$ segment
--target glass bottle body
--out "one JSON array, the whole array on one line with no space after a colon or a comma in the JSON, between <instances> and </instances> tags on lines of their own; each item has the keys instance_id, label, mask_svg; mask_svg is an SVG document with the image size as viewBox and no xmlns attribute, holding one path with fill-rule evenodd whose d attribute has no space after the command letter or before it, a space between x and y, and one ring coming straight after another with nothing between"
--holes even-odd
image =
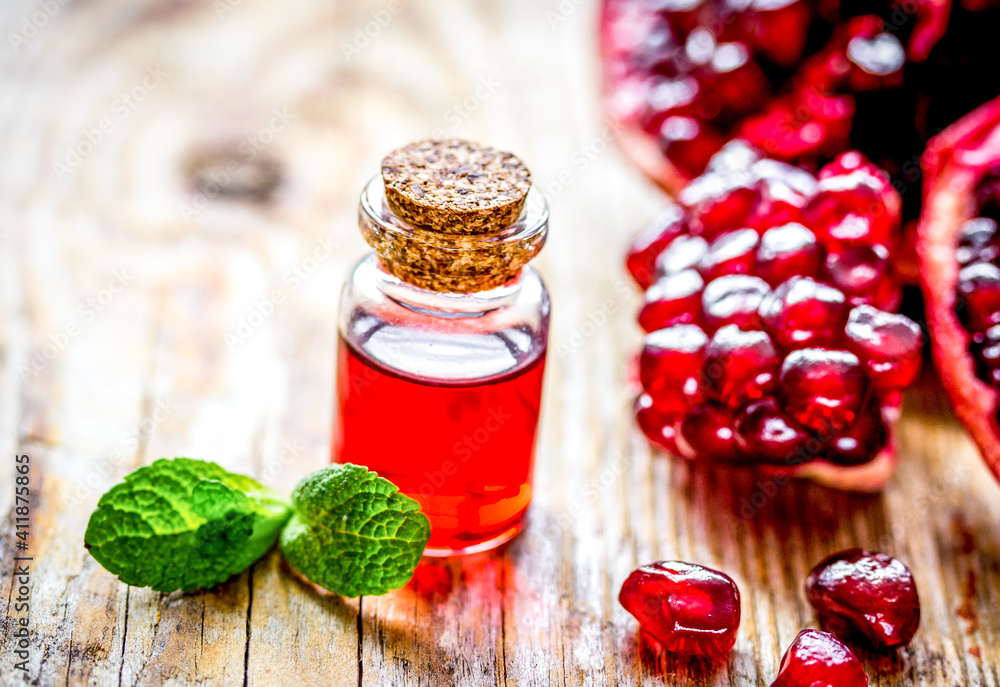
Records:
<instances>
[{"instance_id":1,"label":"glass bottle body","mask_svg":"<svg viewBox=\"0 0 1000 687\"><path fill-rule=\"evenodd\" d=\"M495 547L517 534L531 497L531 478L548 334L549 302L545 286L535 271L526 265L510 283L490 291L464 294L440 293L418 288L389 275L373 253L357 264L343 292L340 308L337 392L338 402L333 451L334 460L367 466L398 486L402 492L416 499L432 524L427 555L470 553Z\"/></svg>"}]
</instances>

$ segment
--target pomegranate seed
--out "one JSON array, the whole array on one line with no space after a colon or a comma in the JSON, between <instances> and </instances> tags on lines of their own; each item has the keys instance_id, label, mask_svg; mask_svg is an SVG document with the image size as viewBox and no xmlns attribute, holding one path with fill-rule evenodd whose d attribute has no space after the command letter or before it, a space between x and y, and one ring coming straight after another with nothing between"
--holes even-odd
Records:
<instances>
[{"instance_id":1,"label":"pomegranate seed","mask_svg":"<svg viewBox=\"0 0 1000 687\"><path fill-rule=\"evenodd\" d=\"M702 172L710 158L725 142L723 138L691 117L671 116L665 119L659 131L659 141L662 151L687 175L694 176Z\"/></svg>"},{"instance_id":2,"label":"pomegranate seed","mask_svg":"<svg viewBox=\"0 0 1000 687\"><path fill-rule=\"evenodd\" d=\"M693 114L694 106L698 98L701 88L697 80L689 76L673 78L652 79L648 90L646 103L648 108L646 115L645 129L651 133L656 133L662 128L666 119L672 115ZM668 77L676 76L668 73Z\"/></svg>"},{"instance_id":3,"label":"pomegranate seed","mask_svg":"<svg viewBox=\"0 0 1000 687\"><path fill-rule=\"evenodd\" d=\"M683 419L680 429L680 438L688 450L684 451L685 455L723 462L735 462L739 460L733 429L735 423L732 409L709 404L696 407Z\"/></svg>"},{"instance_id":4,"label":"pomegranate seed","mask_svg":"<svg viewBox=\"0 0 1000 687\"><path fill-rule=\"evenodd\" d=\"M867 379L857 357L848 351L807 348L791 352L784 360L780 373L780 385L786 409L792 417L805 426L821 433L839 432L853 421L864 400L867 387Z\"/></svg>"},{"instance_id":5,"label":"pomegranate seed","mask_svg":"<svg viewBox=\"0 0 1000 687\"><path fill-rule=\"evenodd\" d=\"M964 223L960 231L960 240L956 255L957 262L963 266L976 262L989 262L1000 256L1000 246L998 246L998 222L992 218L978 217Z\"/></svg>"},{"instance_id":6,"label":"pomegranate seed","mask_svg":"<svg viewBox=\"0 0 1000 687\"><path fill-rule=\"evenodd\" d=\"M692 325L677 325L672 327L655 331L647 335L640 358L640 379L644 389L652 398L656 406L663 412L680 414L699 401L698 382L703 361L703 350L709 339L699 327Z\"/></svg>"},{"instance_id":7,"label":"pomegranate seed","mask_svg":"<svg viewBox=\"0 0 1000 687\"><path fill-rule=\"evenodd\" d=\"M698 269L707 283L717 278L731 274L745 274L754 270L756 249L760 238L757 232L751 229L742 229L721 234L712 243L707 253L698 264Z\"/></svg>"},{"instance_id":8,"label":"pomegranate seed","mask_svg":"<svg viewBox=\"0 0 1000 687\"><path fill-rule=\"evenodd\" d=\"M809 346L834 346L842 332L847 315L847 304L844 294L837 289L808 277L792 277L762 301L759 313L773 339L779 346L787 350Z\"/></svg>"},{"instance_id":9,"label":"pomegranate seed","mask_svg":"<svg viewBox=\"0 0 1000 687\"><path fill-rule=\"evenodd\" d=\"M802 217L802 211L815 192L816 180L812 175L793 166L773 160L766 159L753 163L752 174L759 180L760 198L748 221L750 225L760 230L792 222L799 222Z\"/></svg>"},{"instance_id":10,"label":"pomegranate seed","mask_svg":"<svg viewBox=\"0 0 1000 687\"><path fill-rule=\"evenodd\" d=\"M981 333L1000 322L1000 268L990 263L973 263L963 268L959 273L956 309L964 326L973 334Z\"/></svg>"},{"instance_id":11,"label":"pomegranate seed","mask_svg":"<svg viewBox=\"0 0 1000 687\"><path fill-rule=\"evenodd\" d=\"M681 273L664 275L646 291L644 304L638 316L639 324L648 332L665 328L675 324L689 324L695 322L700 308L704 283L699 274L693 270L687 270Z\"/></svg>"},{"instance_id":12,"label":"pomegranate seed","mask_svg":"<svg viewBox=\"0 0 1000 687\"><path fill-rule=\"evenodd\" d=\"M658 215L631 244L627 259L627 269L639 285L644 289L649 288L656 279L656 259L664 250L684 229L684 211L678 206L672 205Z\"/></svg>"},{"instance_id":13,"label":"pomegranate seed","mask_svg":"<svg viewBox=\"0 0 1000 687\"><path fill-rule=\"evenodd\" d=\"M698 178L683 190L679 197L680 202L692 210L692 231L709 237L713 237L723 232L744 228L748 225L748 220L760 196L753 179L748 170L725 172L713 172Z\"/></svg>"},{"instance_id":14,"label":"pomegranate seed","mask_svg":"<svg viewBox=\"0 0 1000 687\"><path fill-rule=\"evenodd\" d=\"M849 131L854 112L851 98L827 97L812 92L807 98L804 93L797 101L776 101L765 113L746 120L740 130L740 134L772 156L786 161L811 160L823 156L827 151L847 148Z\"/></svg>"},{"instance_id":15,"label":"pomegranate seed","mask_svg":"<svg viewBox=\"0 0 1000 687\"><path fill-rule=\"evenodd\" d=\"M802 1L766 2L755 1L749 4L751 9L743 15L743 31L754 47L776 64L783 66L793 65L801 56L805 48L807 31L810 19L810 10L807 3Z\"/></svg>"},{"instance_id":16,"label":"pomegranate seed","mask_svg":"<svg viewBox=\"0 0 1000 687\"><path fill-rule=\"evenodd\" d=\"M825 267L831 282L838 288L845 292L853 304L870 303L883 308L892 309L898 306L899 286L887 276L889 269L889 253L883 246L865 246L832 252L826 258Z\"/></svg>"},{"instance_id":17,"label":"pomegranate seed","mask_svg":"<svg viewBox=\"0 0 1000 687\"><path fill-rule=\"evenodd\" d=\"M704 111L699 113L703 119L710 119L722 115L729 119L735 115L744 114L759 108L768 95L769 86L765 76L756 62L750 60L750 53L745 44L735 42L717 44L708 63L701 69L696 69L695 73L701 84L706 98L710 101L710 106Z\"/></svg>"},{"instance_id":18,"label":"pomegranate seed","mask_svg":"<svg viewBox=\"0 0 1000 687\"><path fill-rule=\"evenodd\" d=\"M901 203L898 193L889 182L888 176L866 161L855 150L843 155L821 171L816 194L805 211L806 224L814 230L822 243L829 249L854 245L890 245L900 221L899 211Z\"/></svg>"},{"instance_id":19,"label":"pomegranate seed","mask_svg":"<svg viewBox=\"0 0 1000 687\"><path fill-rule=\"evenodd\" d=\"M682 235L674 239L660 254L656 260L656 267L660 274L674 274L695 268L708 251L709 246L705 239L699 236Z\"/></svg>"},{"instance_id":20,"label":"pomegranate seed","mask_svg":"<svg viewBox=\"0 0 1000 687\"><path fill-rule=\"evenodd\" d=\"M782 658L778 675L770 687L865 687L870 683L861 663L851 650L833 635L815 630L804 630L799 633Z\"/></svg>"},{"instance_id":21,"label":"pomegranate seed","mask_svg":"<svg viewBox=\"0 0 1000 687\"><path fill-rule=\"evenodd\" d=\"M846 431L833 439L826 448L824 458L832 463L845 466L858 465L868 462L886 446L888 441L888 431L878 405L871 396L869 402L864 405L851 425Z\"/></svg>"},{"instance_id":22,"label":"pomegranate seed","mask_svg":"<svg viewBox=\"0 0 1000 687\"><path fill-rule=\"evenodd\" d=\"M697 565L673 561L662 561L640 567L631 573L622 586L619 596L620 604L638 620L642 631L661 643L668 652L719 658L729 653L734 645L740 622L741 610L739 590L733 580L723 573Z\"/></svg>"},{"instance_id":23,"label":"pomegranate seed","mask_svg":"<svg viewBox=\"0 0 1000 687\"><path fill-rule=\"evenodd\" d=\"M984 333L982 342L973 342L970 347L977 358L977 363L980 368L979 377L995 387L1000 387L1000 324L989 329Z\"/></svg>"},{"instance_id":24,"label":"pomegranate seed","mask_svg":"<svg viewBox=\"0 0 1000 687\"><path fill-rule=\"evenodd\" d=\"M742 331L735 325L727 325L716 331L705 350L705 361L701 381L704 392L709 397L733 408L738 408L748 401L760 398L771 391L778 373L780 360L769 336L763 331Z\"/></svg>"},{"instance_id":25,"label":"pomegranate seed","mask_svg":"<svg viewBox=\"0 0 1000 687\"><path fill-rule=\"evenodd\" d=\"M758 274L770 284L775 287L793 276L816 274L821 262L821 251L814 234L801 224L792 222L766 230L761 238L756 257Z\"/></svg>"},{"instance_id":26,"label":"pomegranate seed","mask_svg":"<svg viewBox=\"0 0 1000 687\"><path fill-rule=\"evenodd\" d=\"M899 560L886 554L868 552L861 549L850 549L830 556L819 563L811 572L806 583L806 591L810 602L817 611L824 627L845 638L863 636L874 649L887 649L902 646L910 642L919 625L920 607L916 586L910 570Z\"/></svg>"},{"instance_id":27,"label":"pomegranate seed","mask_svg":"<svg viewBox=\"0 0 1000 687\"><path fill-rule=\"evenodd\" d=\"M713 331L723 326L733 324L743 328L751 329L760 327L758 310L762 301L770 292L768 284L760 278L746 275L730 275L717 278L704 288L701 306L705 323L709 330Z\"/></svg>"},{"instance_id":28,"label":"pomegranate seed","mask_svg":"<svg viewBox=\"0 0 1000 687\"><path fill-rule=\"evenodd\" d=\"M735 424L735 435L737 446L756 461L781 465L791 465L803 462L809 459L805 446L810 437L803 428L780 409L772 396L749 404L738 417Z\"/></svg>"},{"instance_id":29,"label":"pomegranate seed","mask_svg":"<svg viewBox=\"0 0 1000 687\"><path fill-rule=\"evenodd\" d=\"M676 417L664 413L654 405L653 399L647 394L642 394L636 400L634 409L638 425L648 439L654 444L674 454L679 454L674 425Z\"/></svg>"},{"instance_id":30,"label":"pomegranate seed","mask_svg":"<svg viewBox=\"0 0 1000 687\"><path fill-rule=\"evenodd\" d=\"M740 139L734 139L725 145L711 160L708 167L708 172L702 177L707 177L712 173L716 173L725 178L734 173L747 172L761 157L757 150ZM684 195L687 191L682 192L682 202L689 205L688 197ZM686 188L692 188L693 183ZM701 180L696 178L695 182Z\"/></svg>"},{"instance_id":31,"label":"pomegranate seed","mask_svg":"<svg viewBox=\"0 0 1000 687\"><path fill-rule=\"evenodd\" d=\"M851 87L857 91L871 91L888 88L897 88L902 84L903 76L902 69L905 63L905 50L898 38L892 34L882 31L882 20L876 17L858 17L851 25L861 20L873 19L872 24L856 31L846 47L846 57L853 64L848 79Z\"/></svg>"},{"instance_id":32,"label":"pomegranate seed","mask_svg":"<svg viewBox=\"0 0 1000 687\"><path fill-rule=\"evenodd\" d=\"M918 325L904 316L887 313L870 306L862 305L851 310L845 330L847 345L866 365L869 375L878 390L884 392L897 391L910 385L919 373L922 360L922 334Z\"/></svg>"}]
</instances>

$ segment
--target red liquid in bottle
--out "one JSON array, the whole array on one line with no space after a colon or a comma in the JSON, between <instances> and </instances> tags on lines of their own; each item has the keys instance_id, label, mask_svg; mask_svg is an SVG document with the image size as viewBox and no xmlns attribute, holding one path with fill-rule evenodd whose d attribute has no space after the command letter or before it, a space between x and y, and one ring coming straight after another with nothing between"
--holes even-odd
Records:
<instances>
[{"instance_id":1,"label":"red liquid in bottle","mask_svg":"<svg viewBox=\"0 0 1000 687\"><path fill-rule=\"evenodd\" d=\"M402 492L418 500L432 527L427 554L447 555L490 548L516 535L531 497L531 475L544 369L545 351L526 364L496 376L470 380L432 379L408 375L381 365L340 338L338 350L338 414L335 432L334 458L340 462L363 465L393 482Z\"/></svg>"}]
</instances>

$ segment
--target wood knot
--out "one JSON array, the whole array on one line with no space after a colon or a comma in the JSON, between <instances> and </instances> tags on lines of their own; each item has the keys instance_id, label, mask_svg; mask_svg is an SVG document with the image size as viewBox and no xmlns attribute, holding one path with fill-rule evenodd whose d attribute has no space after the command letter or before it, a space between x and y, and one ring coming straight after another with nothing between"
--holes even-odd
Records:
<instances>
[{"instance_id":1,"label":"wood knot","mask_svg":"<svg viewBox=\"0 0 1000 687\"><path fill-rule=\"evenodd\" d=\"M193 191L210 199L225 199L249 202L262 205L268 203L282 178L280 163L272 157L254 150L244 150L237 144L225 144L198 151L190 155L185 164L185 174Z\"/></svg>"}]
</instances>

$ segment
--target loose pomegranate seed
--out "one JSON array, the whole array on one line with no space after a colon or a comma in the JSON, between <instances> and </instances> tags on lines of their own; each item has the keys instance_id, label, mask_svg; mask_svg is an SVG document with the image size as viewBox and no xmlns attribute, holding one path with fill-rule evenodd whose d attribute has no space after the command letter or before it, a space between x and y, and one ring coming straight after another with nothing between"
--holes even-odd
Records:
<instances>
[{"instance_id":1,"label":"loose pomegranate seed","mask_svg":"<svg viewBox=\"0 0 1000 687\"><path fill-rule=\"evenodd\" d=\"M811 348L792 351L785 359L780 370L780 385L786 408L791 416L804 425L820 433L839 432L853 421L864 400L867 389L867 378L857 356L847 351Z\"/></svg>"},{"instance_id":2,"label":"loose pomegranate seed","mask_svg":"<svg viewBox=\"0 0 1000 687\"><path fill-rule=\"evenodd\" d=\"M640 567L631 573L621 588L619 600L623 607L639 621L641 630L659 642L670 652L708 657L719 657L728 654L734 645L740 622L741 608L739 591L732 579L720 572L700 566L676 561L662 561Z\"/></svg>"},{"instance_id":3,"label":"loose pomegranate seed","mask_svg":"<svg viewBox=\"0 0 1000 687\"><path fill-rule=\"evenodd\" d=\"M919 625L920 607L916 586L910 571L901 561L886 554L868 552L860 549L850 549L830 556L819 563L811 572L806 583L807 596L819 615L824 627L845 638L861 636L875 649L887 649L902 646L910 642Z\"/></svg>"},{"instance_id":4,"label":"loose pomegranate seed","mask_svg":"<svg viewBox=\"0 0 1000 687\"><path fill-rule=\"evenodd\" d=\"M922 360L922 331L914 322L903 316L887 313L870 306L862 305L851 310L846 328L847 345L866 365L869 376L880 391L891 392L900 390L910 385L919 373Z\"/></svg>"},{"instance_id":5,"label":"loose pomegranate seed","mask_svg":"<svg viewBox=\"0 0 1000 687\"><path fill-rule=\"evenodd\" d=\"M702 378L702 386L707 396L732 408L738 408L748 401L760 398L771 391L778 373L780 362L777 352L769 336L761 331L742 331L735 325L728 325L721 328L714 334L705 351L705 360Z\"/></svg>"},{"instance_id":6,"label":"loose pomegranate seed","mask_svg":"<svg viewBox=\"0 0 1000 687\"><path fill-rule=\"evenodd\" d=\"M769 229L761 237L756 258L758 274L773 286L777 286L791 277L809 275L818 273L822 257L820 248L814 234L804 226L796 222L792 222Z\"/></svg>"},{"instance_id":7,"label":"loose pomegranate seed","mask_svg":"<svg viewBox=\"0 0 1000 687\"><path fill-rule=\"evenodd\" d=\"M870 683L861 663L849 648L831 634L815 630L803 630L798 635L783 656L777 677L770 687L865 687Z\"/></svg>"},{"instance_id":8,"label":"loose pomegranate seed","mask_svg":"<svg viewBox=\"0 0 1000 687\"><path fill-rule=\"evenodd\" d=\"M847 304L844 294L836 288L808 277L792 277L761 302L760 316L777 344L787 350L812 346L834 346L842 334L847 316Z\"/></svg>"},{"instance_id":9,"label":"loose pomegranate seed","mask_svg":"<svg viewBox=\"0 0 1000 687\"><path fill-rule=\"evenodd\" d=\"M677 325L647 334L640 358L640 379L644 388L662 412L679 414L694 405L699 399L698 379L702 369L704 349L709 339L699 327L692 325Z\"/></svg>"},{"instance_id":10,"label":"loose pomegranate seed","mask_svg":"<svg viewBox=\"0 0 1000 687\"><path fill-rule=\"evenodd\" d=\"M759 308L763 299L770 293L770 288L765 281L757 277L745 275L730 275L717 278L704 288L701 307L704 321L710 331L732 324L744 329L760 328Z\"/></svg>"},{"instance_id":11,"label":"loose pomegranate seed","mask_svg":"<svg viewBox=\"0 0 1000 687\"><path fill-rule=\"evenodd\" d=\"M686 270L682 272L663 276L647 290L644 304L639 315L639 323L647 332L668 327L675 324L689 324L698 321L697 314L700 310L704 283L700 275L695 270Z\"/></svg>"}]
</instances>

